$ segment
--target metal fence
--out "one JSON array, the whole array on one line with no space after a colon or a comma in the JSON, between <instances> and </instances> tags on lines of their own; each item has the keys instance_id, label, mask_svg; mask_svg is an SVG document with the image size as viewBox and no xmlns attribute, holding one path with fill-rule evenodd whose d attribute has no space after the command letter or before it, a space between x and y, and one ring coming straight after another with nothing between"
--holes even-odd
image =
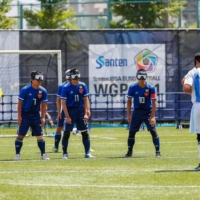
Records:
<instances>
[{"instance_id":1,"label":"metal fence","mask_svg":"<svg viewBox=\"0 0 200 200\"><path fill-rule=\"evenodd\" d=\"M168 93L157 93L157 106L156 117L157 121L161 121L165 122L172 121L176 121L180 123L181 121L190 119L190 112L192 104L191 105L190 96L182 92L178 92L174 93L170 92ZM127 114L126 109L126 103L127 99L126 94L116 94L123 97L123 101L119 102L113 101L113 94L104 94L105 101L99 101L100 94L90 94L91 114L90 122L114 122L119 121L123 122L126 121ZM3 95L0 101L0 123L7 122L17 122L17 95ZM56 95L54 94L49 95L48 108L48 112L51 116L54 122L56 122L57 111L56 108ZM115 105L120 103L120 107L116 108ZM105 106L103 108L99 107L100 104Z\"/></svg>"},{"instance_id":2,"label":"metal fence","mask_svg":"<svg viewBox=\"0 0 200 200\"><path fill-rule=\"evenodd\" d=\"M100 27L110 28L110 21L112 20L118 22L121 16L115 16L115 13L113 13L111 8L114 6L119 5L122 1L102 0L93 1L93 0L80 1L70 0L72 1L63 4L66 8L71 7L75 10L76 14L76 19L75 24L77 24L79 29L96 29ZM178 15L174 17L171 16L169 12L168 14L167 12L164 24L164 28L169 28L172 23L174 28L200 28L199 18L200 20L199 13L199 0L188 0L186 1L176 1L179 2L185 2L185 6L180 6ZM10 4L11 8L12 8L8 15L17 19L18 22L15 28L24 29L38 29L38 27L29 27L23 15L24 9L28 9L33 11L36 10L40 10L46 6L57 5L59 3L38 4L40 3L22 3L18 2L17 4ZM123 3L131 6L140 4L140 5L148 8L150 3L155 2L159 3L163 3L167 10L170 4L170 1L164 0L152 0L154 1L146 0L139 0L137 1L123 1ZM157 24L162 24L164 21L157 21ZM151 27L136 27L139 28L153 28ZM150 14L148 17L151 18ZM176 2L175 0L171 2ZM132 11L132 16L134 13Z\"/></svg>"}]
</instances>

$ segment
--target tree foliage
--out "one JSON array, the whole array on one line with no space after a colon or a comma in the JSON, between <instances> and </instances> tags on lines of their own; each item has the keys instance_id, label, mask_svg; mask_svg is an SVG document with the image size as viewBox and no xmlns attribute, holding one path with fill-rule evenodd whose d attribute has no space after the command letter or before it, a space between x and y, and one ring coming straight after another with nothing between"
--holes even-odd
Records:
<instances>
[{"instance_id":1,"label":"tree foliage","mask_svg":"<svg viewBox=\"0 0 200 200\"><path fill-rule=\"evenodd\" d=\"M111 21L110 23L112 28L163 28L164 26L164 22L166 15L167 14L172 17L177 17L182 9L183 9L186 2L184 2L180 0L170 1L166 7L166 3L164 2L150 1L137 3L139 2L134 3L134 0L131 1L131 3L124 3L123 1L119 2L118 0L114 0L115 3L113 3L111 8L111 12L113 12L114 16L118 16L120 18L119 21ZM171 27L173 27L173 24L170 24Z\"/></svg>"},{"instance_id":2,"label":"tree foliage","mask_svg":"<svg viewBox=\"0 0 200 200\"><path fill-rule=\"evenodd\" d=\"M6 17L6 13L7 13L11 10L11 6L8 6L8 4L9 4L13 1L11 0L3 0L1 4L0 2L0 29L11 29L13 25L15 25L17 22L17 20L11 17L7 16Z\"/></svg>"},{"instance_id":3,"label":"tree foliage","mask_svg":"<svg viewBox=\"0 0 200 200\"><path fill-rule=\"evenodd\" d=\"M37 0L42 3L41 4L41 10L37 9L34 10L24 9L24 17L27 21L29 26L37 27L35 26L37 26L42 29L75 29L77 28L77 24L75 24L76 19L75 17L76 13L72 7L67 7L66 4L62 4L62 3L66 3L66 0Z\"/></svg>"}]
</instances>

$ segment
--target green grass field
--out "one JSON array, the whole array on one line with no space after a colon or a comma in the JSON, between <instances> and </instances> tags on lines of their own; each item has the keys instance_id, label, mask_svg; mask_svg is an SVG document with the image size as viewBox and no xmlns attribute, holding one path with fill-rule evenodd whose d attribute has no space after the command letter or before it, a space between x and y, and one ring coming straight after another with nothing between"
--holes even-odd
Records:
<instances>
[{"instance_id":1,"label":"green grass field","mask_svg":"<svg viewBox=\"0 0 200 200\"><path fill-rule=\"evenodd\" d=\"M36 138L31 136L25 138L21 154L21 161L14 161L15 152L14 145L15 137L0 137L0 199L3 200L33 200L37 199L60 200L112 200L129 200L136 199L141 200L157 199L161 200L166 199L173 200L182 199L195 200L200 199L200 172L194 170L200 161L197 149L197 144L196 135L189 133L188 129L177 129L174 127L158 127L157 130L161 140L161 150L162 158L155 158L155 152L150 134L146 131L138 132L136 136L136 143L134 149L134 153L132 158L122 158L127 151L127 141L128 131L123 128L93 128L91 134L91 142L94 153L95 159L84 159L83 147L80 135L71 135L69 145L69 160L61 160L62 155L61 148L59 153L51 153L53 146L54 138L50 137L45 137L46 143L46 152L51 159L50 161L46 161L40 160L40 154L36 142Z\"/></svg>"}]
</instances>

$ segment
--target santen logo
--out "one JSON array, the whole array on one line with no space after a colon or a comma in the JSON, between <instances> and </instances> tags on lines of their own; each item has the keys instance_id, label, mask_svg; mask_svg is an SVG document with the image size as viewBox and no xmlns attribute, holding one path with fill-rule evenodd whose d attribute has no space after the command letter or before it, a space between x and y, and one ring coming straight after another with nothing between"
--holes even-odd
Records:
<instances>
[{"instance_id":1,"label":"santen logo","mask_svg":"<svg viewBox=\"0 0 200 200\"><path fill-rule=\"evenodd\" d=\"M108 67L126 67L128 66L128 62L127 59L121 59L117 58L113 59L105 59L104 56L99 56L97 60L96 59L96 63L99 65L95 68L97 69L101 69L103 66Z\"/></svg>"},{"instance_id":2,"label":"santen logo","mask_svg":"<svg viewBox=\"0 0 200 200\"><path fill-rule=\"evenodd\" d=\"M138 70L141 69L143 69L147 71L147 72L151 72L155 71L156 65L157 65L158 57L151 51L147 49L145 49L135 56L135 60L136 66Z\"/></svg>"}]
</instances>

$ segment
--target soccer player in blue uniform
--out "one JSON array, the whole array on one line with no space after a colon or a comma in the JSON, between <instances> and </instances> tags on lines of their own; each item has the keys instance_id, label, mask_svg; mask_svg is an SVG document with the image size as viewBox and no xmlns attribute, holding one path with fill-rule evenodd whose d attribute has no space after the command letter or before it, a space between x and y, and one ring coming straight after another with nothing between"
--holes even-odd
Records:
<instances>
[{"instance_id":1,"label":"soccer player in blue uniform","mask_svg":"<svg viewBox=\"0 0 200 200\"><path fill-rule=\"evenodd\" d=\"M64 122L65 117L63 109L61 111L61 94L63 86L67 84L69 81L70 83L70 69L68 69L65 73L66 77L66 81L59 85L57 91L57 99L56 101L57 105L57 109L58 113L57 118L58 122L56 131L54 145L53 152L56 153L58 152L59 145L61 138L61 134Z\"/></svg>"},{"instance_id":2,"label":"soccer player in blue uniform","mask_svg":"<svg viewBox=\"0 0 200 200\"><path fill-rule=\"evenodd\" d=\"M41 86L43 80L43 76L41 72L36 71L32 71L31 74L31 83L22 88L19 95L18 100L18 126L19 124L17 139L16 137L15 143L15 147L16 153L15 160L20 160L20 152L23 144L23 140L28 131L28 130L30 126L32 130L35 134L37 139L37 143L39 148L41 152L41 158L44 160L50 160L45 153L45 142L43 138L43 135L41 126L44 126L45 122L46 104L47 100L48 101L47 97L47 93L46 89ZM41 118L40 115L40 105L41 107Z\"/></svg>"},{"instance_id":3,"label":"soccer player in blue uniform","mask_svg":"<svg viewBox=\"0 0 200 200\"><path fill-rule=\"evenodd\" d=\"M81 132L82 136L82 140L85 150L85 158L94 158L90 153L90 139L88 130L88 126L87 122L89 117L88 115L89 111L88 91L87 87L85 83L79 81L80 77L80 72L75 68L70 71L71 82L66 85L63 86L62 90L61 99L62 105L66 118L66 122L64 125L64 132L62 140L63 155L62 159L67 159L68 157L67 149L68 147L68 142L70 135L70 134L76 122L77 129Z\"/></svg>"},{"instance_id":4,"label":"soccer player in blue uniform","mask_svg":"<svg viewBox=\"0 0 200 200\"><path fill-rule=\"evenodd\" d=\"M135 138L136 132L138 132L141 125L144 121L146 125L152 136L153 143L155 147L156 153L156 157L161 157L160 150L160 140L158 135L156 131L156 125L155 127L156 121L155 122L156 102L156 94L155 87L147 82L146 83L147 74L145 70L138 70L137 74L136 75L138 82L133 84L129 86L127 97L128 97L127 102L127 121L130 123L128 141L128 151L125 157L131 157L133 152L133 147L135 143ZM134 110L131 117L131 111L132 99L134 99L133 104Z\"/></svg>"}]
</instances>

